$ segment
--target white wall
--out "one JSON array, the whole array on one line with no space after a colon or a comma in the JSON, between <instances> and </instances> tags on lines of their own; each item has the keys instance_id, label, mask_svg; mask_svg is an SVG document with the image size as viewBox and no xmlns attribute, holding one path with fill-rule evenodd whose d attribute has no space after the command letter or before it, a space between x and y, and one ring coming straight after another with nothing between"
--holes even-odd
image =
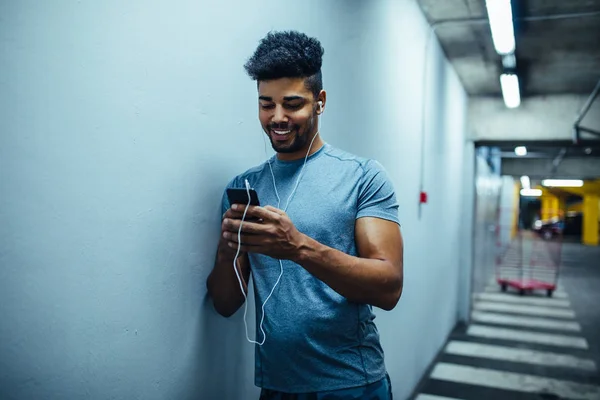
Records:
<instances>
[{"instance_id":1,"label":"white wall","mask_svg":"<svg viewBox=\"0 0 600 400\"><path fill-rule=\"evenodd\" d=\"M430 48L428 69L423 62L428 27L415 2L394 0L281 2L277 1L129 1L75 2L65 0L52 2L0 2L0 168L0 313L0 396L4 399L252 399L259 393L253 385L253 348L244 339L241 312L227 320L216 315L206 298L205 279L211 269L219 230L221 193L226 182L234 175L264 160L265 154L257 117L255 84L245 76L242 65L269 29L299 29L320 38L325 48L324 80L329 95L322 131L325 141L349 151L379 159L388 170L398 192L405 244L405 294L395 311L378 313L378 322L397 399L406 398L457 320L460 277L468 273L463 251L471 245L462 202L472 185L463 155L470 155L465 143L467 97L436 43ZM423 182L430 199L417 218L421 160L424 164ZM427 101L423 159L421 155L421 103ZM421 79L426 68L428 85L424 93Z\"/></svg>"},{"instance_id":2,"label":"white wall","mask_svg":"<svg viewBox=\"0 0 600 400\"><path fill-rule=\"evenodd\" d=\"M467 98L456 75L445 59L435 39L430 47L428 67L424 66L424 53L428 27L415 4L405 1L365 2L350 36L341 43L331 44L336 58L358 57L356 64L345 69L330 65L326 70L326 78L336 75L326 83L330 94L323 130L329 142L351 151L379 159L388 170L397 188L400 205L400 218L405 239L405 290L399 305L392 313L379 312L377 322L381 332L388 366L397 398L405 399L446 338L458 318L458 284L462 269L470 266L460 262L462 254L470 249L471 235L465 236L470 224L461 217L462 204L472 192L473 176L463 176L463 163L472 163L472 158L464 157L467 103ZM424 160L424 188L428 193L430 202L423 207L421 219L417 218L421 160L421 106L424 94L427 104ZM426 69L428 86L423 93L422 75Z\"/></svg>"}]
</instances>

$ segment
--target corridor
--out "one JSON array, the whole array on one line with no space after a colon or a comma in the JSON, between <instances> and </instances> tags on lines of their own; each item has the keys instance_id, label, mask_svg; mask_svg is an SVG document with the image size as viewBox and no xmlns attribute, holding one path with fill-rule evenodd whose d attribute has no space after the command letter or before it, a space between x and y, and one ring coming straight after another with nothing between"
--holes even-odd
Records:
<instances>
[{"instance_id":1,"label":"corridor","mask_svg":"<svg viewBox=\"0 0 600 400\"><path fill-rule=\"evenodd\" d=\"M559 288L550 299L544 292L528 293L520 297L514 289L503 294L495 281L491 281L484 291L475 293L470 324L457 326L449 337L447 342L427 373L414 398L418 400L449 400L453 399L472 400L505 400L578 399L595 400L600 399L600 310L600 247L587 247L577 243L564 243L563 248L563 264L560 273Z\"/></svg>"},{"instance_id":2,"label":"corridor","mask_svg":"<svg viewBox=\"0 0 600 400\"><path fill-rule=\"evenodd\" d=\"M379 400L427 400L600 399L600 5L600 0L219 0L48 1L8 0L0 2L0 400L258 400L264 391L283 398L377 389ZM497 271L525 284L547 285L535 293L503 292L493 277ZM242 213L237 205L255 205Z\"/></svg>"}]
</instances>

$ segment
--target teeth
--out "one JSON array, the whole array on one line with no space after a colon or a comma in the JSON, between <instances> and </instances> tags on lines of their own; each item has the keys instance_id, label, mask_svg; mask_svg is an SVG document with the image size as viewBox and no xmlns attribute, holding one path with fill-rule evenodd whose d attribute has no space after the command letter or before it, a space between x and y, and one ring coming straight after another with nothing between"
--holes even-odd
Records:
<instances>
[{"instance_id":1,"label":"teeth","mask_svg":"<svg viewBox=\"0 0 600 400\"><path fill-rule=\"evenodd\" d=\"M275 133L279 135L283 135L287 134L291 132L290 130L284 131L282 131L274 130Z\"/></svg>"}]
</instances>

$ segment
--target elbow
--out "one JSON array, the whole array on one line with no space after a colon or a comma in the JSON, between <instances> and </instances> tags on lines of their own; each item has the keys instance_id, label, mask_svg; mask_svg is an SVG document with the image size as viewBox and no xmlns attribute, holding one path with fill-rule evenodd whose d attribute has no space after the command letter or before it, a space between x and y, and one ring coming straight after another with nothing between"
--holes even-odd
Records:
<instances>
[{"instance_id":1,"label":"elbow","mask_svg":"<svg viewBox=\"0 0 600 400\"><path fill-rule=\"evenodd\" d=\"M228 318L234 315L237 310L238 309L227 308L229 307L223 307L213 300L214 309L215 309L217 313L221 315L223 317Z\"/></svg>"},{"instance_id":2,"label":"elbow","mask_svg":"<svg viewBox=\"0 0 600 400\"><path fill-rule=\"evenodd\" d=\"M403 290L403 278L404 277L400 276L394 280L393 284L390 290L382 300L378 307L386 311L390 311L394 309L398 303L401 297Z\"/></svg>"},{"instance_id":3,"label":"elbow","mask_svg":"<svg viewBox=\"0 0 600 400\"><path fill-rule=\"evenodd\" d=\"M219 298L219 294L214 290L214 286L211 278L212 274L207 281L207 290L208 296L211 300L213 307L217 313L226 318L231 317L236 312L239 307L232 307L225 301Z\"/></svg>"},{"instance_id":4,"label":"elbow","mask_svg":"<svg viewBox=\"0 0 600 400\"><path fill-rule=\"evenodd\" d=\"M395 308L398 303L401 296L401 290L400 292L389 295L386 299L383 300L379 306L379 308L380 308L386 311L391 311Z\"/></svg>"},{"instance_id":5,"label":"elbow","mask_svg":"<svg viewBox=\"0 0 600 400\"><path fill-rule=\"evenodd\" d=\"M226 318L233 316L235 314L239 307L235 307L228 302L221 300L215 296L209 291L209 296L212 300L213 307L218 314Z\"/></svg>"}]
</instances>

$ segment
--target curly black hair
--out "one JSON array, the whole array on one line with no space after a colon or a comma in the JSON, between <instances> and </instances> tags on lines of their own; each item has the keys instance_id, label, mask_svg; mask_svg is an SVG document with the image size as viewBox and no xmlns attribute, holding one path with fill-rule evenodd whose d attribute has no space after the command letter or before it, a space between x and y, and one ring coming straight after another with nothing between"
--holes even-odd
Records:
<instances>
[{"instance_id":1,"label":"curly black hair","mask_svg":"<svg viewBox=\"0 0 600 400\"><path fill-rule=\"evenodd\" d=\"M313 94L316 98L322 89L322 74L321 69L324 50L319 41L304 34L296 31L285 31L281 32L269 32L260 42L255 52L244 66L249 76L254 80L258 81L285 78L306 78L305 85Z\"/></svg>"}]
</instances>

